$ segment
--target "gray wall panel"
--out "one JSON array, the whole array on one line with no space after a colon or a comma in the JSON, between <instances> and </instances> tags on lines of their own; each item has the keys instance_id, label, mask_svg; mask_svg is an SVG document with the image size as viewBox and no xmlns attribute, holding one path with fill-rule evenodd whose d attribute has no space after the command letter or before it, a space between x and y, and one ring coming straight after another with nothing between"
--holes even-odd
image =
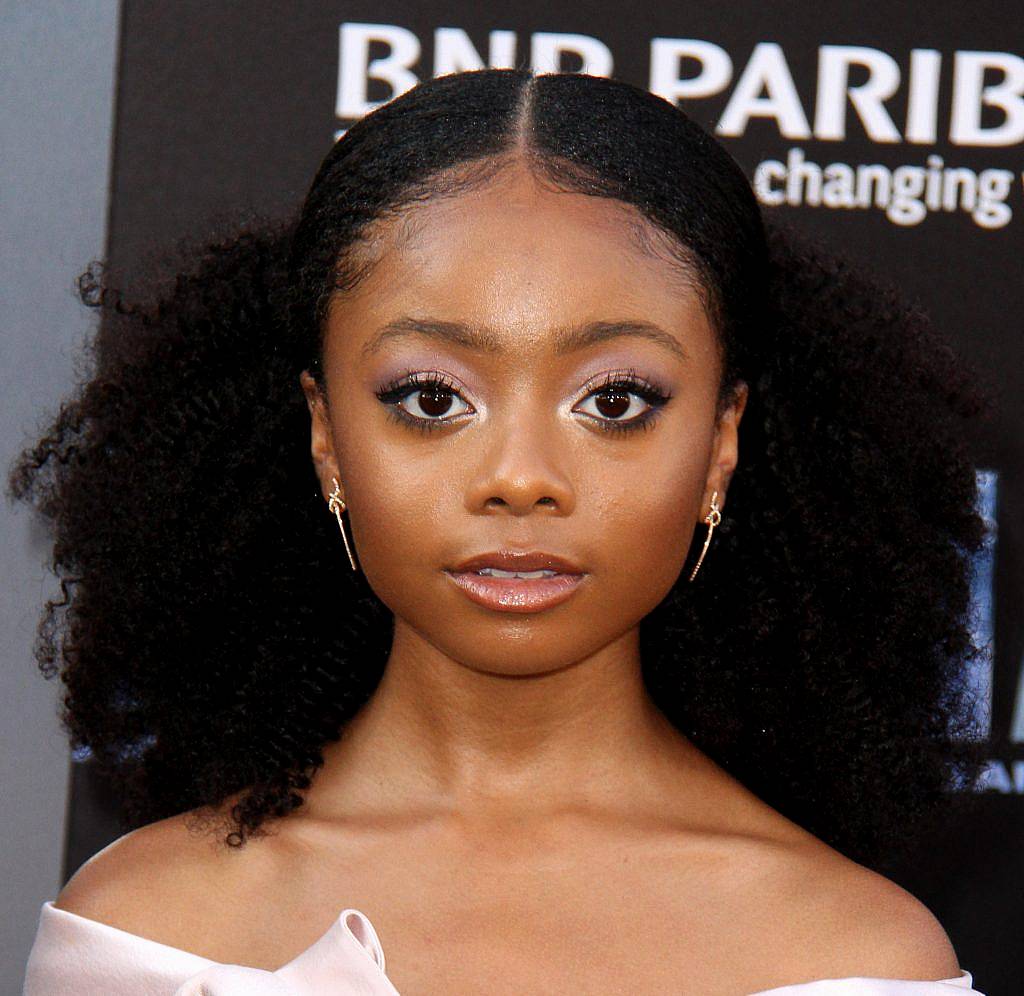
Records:
<instances>
[{"instance_id":1,"label":"gray wall panel","mask_svg":"<svg viewBox=\"0 0 1024 996\"><path fill-rule=\"evenodd\" d=\"M75 298L74 279L90 258L104 255L119 13L117 0L1 1L0 7L0 176L0 398L0 454L5 468L71 384L75 352L93 317ZM0 813L0 897L0 993L19 992L41 902L54 896L62 884L69 771L68 745L57 721L58 686L42 679L31 654L42 602L58 588L46 565L48 541L28 512L0 502L0 540L4 554L0 598L0 776L5 802Z\"/></svg>"}]
</instances>

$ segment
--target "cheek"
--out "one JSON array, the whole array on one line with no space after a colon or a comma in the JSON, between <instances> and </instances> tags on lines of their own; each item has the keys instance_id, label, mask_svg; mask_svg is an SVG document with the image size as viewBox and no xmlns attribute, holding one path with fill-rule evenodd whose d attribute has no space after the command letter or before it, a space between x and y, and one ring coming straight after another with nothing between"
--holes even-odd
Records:
<instances>
[{"instance_id":1,"label":"cheek","mask_svg":"<svg viewBox=\"0 0 1024 996\"><path fill-rule=\"evenodd\" d=\"M416 600L431 572L436 574L445 563L445 554L451 552L451 537L467 531L457 517L465 515L460 495L464 484L455 477L459 466L452 467L443 455L421 444L418 457L414 446L391 446L378 439L376 445L353 448L346 464L346 496L351 504L346 523L355 542L358 565L376 594L392 609L410 599Z\"/></svg>"},{"instance_id":2,"label":"cheek","mask_svg":"<svg viewBox=\"0 0 1024 996\"><path fill-rule=\"evenodd\" d=\"M608 478L602 483L605 490L596 511L595 533L604 538L597 551L607 582L617 591L631 593L643 602L641 612L648 611L658 604L676 582L684 563L694 532L695 516L703 491L707 466L707 454L695 448L660 454L662 458L642 468L632 467L632 473L620 480Z\"/></svg>"}]
</instances>

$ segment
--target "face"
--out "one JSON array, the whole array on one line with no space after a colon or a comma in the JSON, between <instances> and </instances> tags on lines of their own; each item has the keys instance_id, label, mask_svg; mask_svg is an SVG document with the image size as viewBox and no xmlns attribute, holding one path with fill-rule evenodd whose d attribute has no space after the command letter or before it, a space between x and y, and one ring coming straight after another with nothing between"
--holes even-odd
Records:
<instances>
[{"instance_id":1,"label":"face","mask_svg":"<svg viewBox=\"0 0 1024 996\"><path fill-rule=\"evenodd\" d=\"M719 420L714 415L721 364L714 334L692 285L680 278L679 265L652 249L657 237L634 208L605 198L551 191L518 167L485 189L417 207L375 233L373 268L354 293L332 300L324 336L324 398L307 371L301 379L311 413L313 458L325 497L338 479L347 508L344 516L358 564L377 595L395 614L395 639L429 648L468 668L503 674L536 674L579 661L629 636L678 580L696 525L708 514L713 489L721 507L737 457L737 428L746 398L745 386ZM510 611L479 604L452 578L450 570L474 555L507 549L549 552L572 562L583 575L565 601L539 609ZM338 571L350 569L339 537Z\"/></svg>"}]
</instances>

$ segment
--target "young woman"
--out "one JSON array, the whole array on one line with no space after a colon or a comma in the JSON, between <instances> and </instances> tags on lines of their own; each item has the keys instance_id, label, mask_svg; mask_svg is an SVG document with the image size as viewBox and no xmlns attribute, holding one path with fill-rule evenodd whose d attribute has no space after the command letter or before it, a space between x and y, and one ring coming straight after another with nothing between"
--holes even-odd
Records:
<instances>
[{"instance_id":1,"label":"young woman","mask_svg":"<svg viewBox=\"0 0 1024 996\"><path fill-rule=\"evenodd\" d=\"M172 284L130 299L93 268L80 281L84 301L103 310L89 378L12 471L11 490L50 517L66 600L46 606L38 655L64 681L67 731L122 791L127 833L87 862L42 913L25 985L34 994L697 994L701 996L976 993L943 928L921 902L876 869L965 794L982 767L981 747L965 738L970 557L984 540L962 420L991 404L922 314L820 250L766 223L742 170L713 138L672 104L624 82L579 75L484 69L426 81L356 122L326 156L294 221L256 223L206 247Z\"/></svg>"}]
</instances>

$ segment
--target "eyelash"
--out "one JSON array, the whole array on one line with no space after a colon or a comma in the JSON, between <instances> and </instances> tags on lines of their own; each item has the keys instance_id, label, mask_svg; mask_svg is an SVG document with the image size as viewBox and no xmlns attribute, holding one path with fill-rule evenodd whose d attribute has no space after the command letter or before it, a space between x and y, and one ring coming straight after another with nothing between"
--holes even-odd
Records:
<instances>
[{"instance_id":1,"label":"eyelash","mask_svg":"<svg viewBox=\"0 0 1024 996\"><path fill-rule=\"evenodd\" d=\"M651 428L662 407L671 399L672 395L640 376L634 368L623 371L613 371L606 374L601 382L589 391L584 399L616 389L635 394L652 406L648 411L627 421L596 419L602 431L617 433L644 431ZM388 413L397 423L426 432L442 428L453 419L425 419L410 415L398 403L416 392L429 388L440 389L461 398L456 386L448 376L438 371L423 373L411 371L385 384L375 392L378 399L388 407Z\"/></svg>"}]
</instances>

